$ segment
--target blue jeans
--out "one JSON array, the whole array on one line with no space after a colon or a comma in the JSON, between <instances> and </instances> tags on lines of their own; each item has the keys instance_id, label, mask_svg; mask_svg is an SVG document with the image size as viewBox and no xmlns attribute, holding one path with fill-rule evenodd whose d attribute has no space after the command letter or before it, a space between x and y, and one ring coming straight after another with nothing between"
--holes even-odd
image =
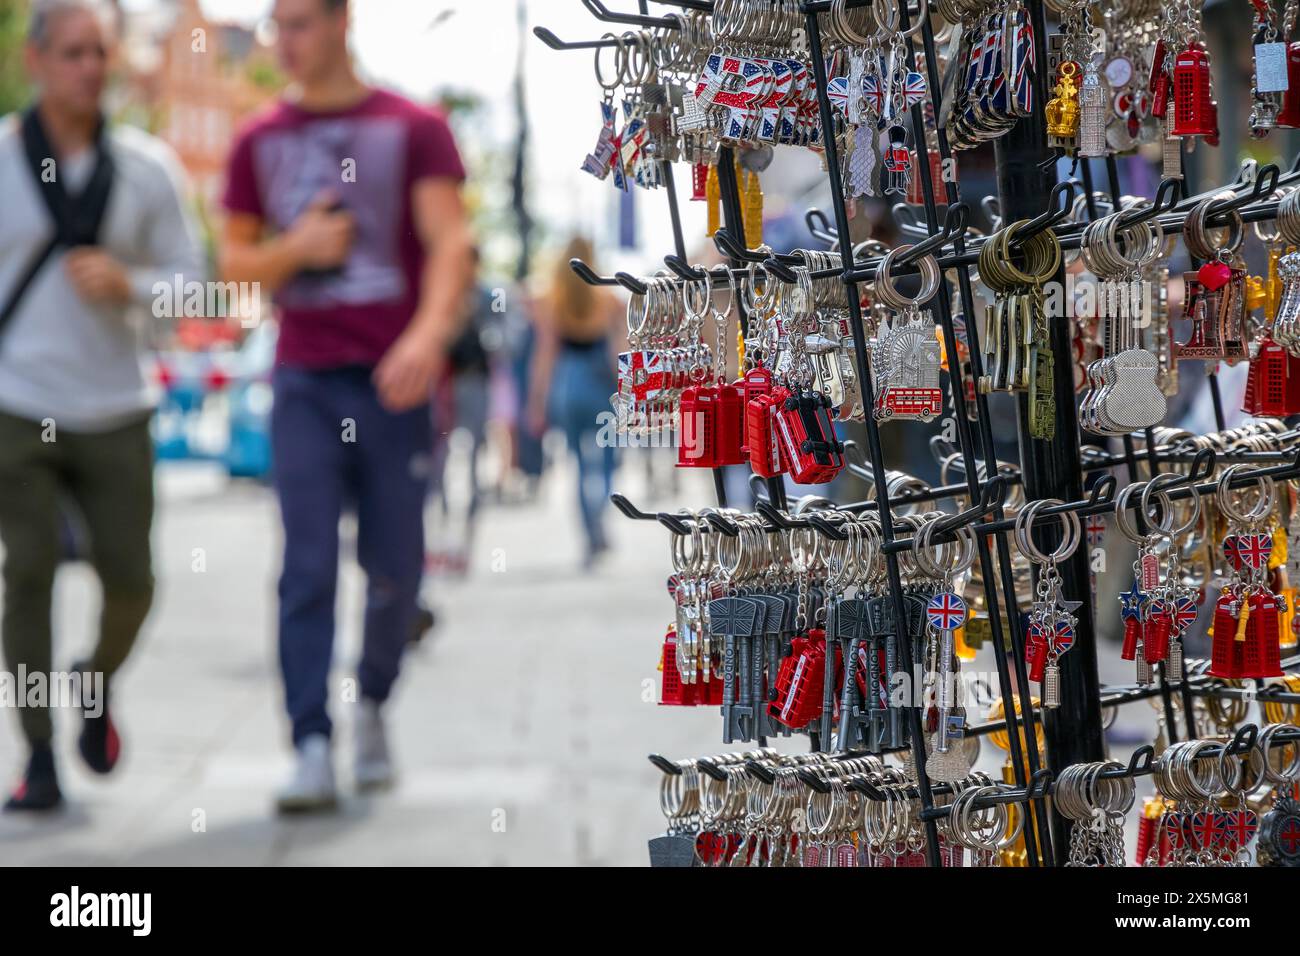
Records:
<instances>
[{"instance_id":1,"label":"blue jeans","mask_svg":"<svg viewBox=\"0 0 1300 956\"><path fill-rule=\"evenodd\" d=\"M603 340L586 347L562 346L557 359L553 382L550 411L552 421L564 431L571 451L577 459L579 504L589 554L606 546L602 517L612 490L612 478L616 463L614 444L608 441L603 448L597 438L601 430L602 416L611 414L610 395L618 387L607 345ZM611 435L611 429L607 427L604 432Z\"/></svg>"},{"instance_id":2,"label":"blue jeans","mask_svg":"<svg viewBox=\"0 0 1300 956\"><path fill-rule=\"evenodd\" d=\"M279 584L279 655L295 745L311 734L329 734L332 726L326 708L335 624L335 606L339 559L339 520L345 506L355 504L358 524L357 558L367 580L363 651L358 672L361 695L380 703L386 699L398 674L401 657L411 635L424 559L423 510L428 478L431 432L428 407L393 415L381 407L366 367L316 371L281 366L275 369L272 438L274 481L280 504L284 533L284 562Z\"/></svg>"}]
</instances>

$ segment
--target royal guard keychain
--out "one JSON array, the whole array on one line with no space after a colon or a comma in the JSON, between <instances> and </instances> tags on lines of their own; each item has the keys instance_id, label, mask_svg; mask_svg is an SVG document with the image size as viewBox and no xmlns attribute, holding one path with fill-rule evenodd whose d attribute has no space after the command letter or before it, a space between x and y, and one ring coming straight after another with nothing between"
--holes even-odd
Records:
<instances>
[{"instance_id":1,"label":"royal guard keychain","mask_svg":"<svg viewBox=\"0 0 1300 956\"><path fill-rule=\"evenodd\" d=\"M1042 509L1065 504L1058 499L1039 499L1029 503L1016 515L1013 530L1017 546L1035 568L1035 600L1030 609L1026 640L1026 662L1029 666L1029 679L1040 681L1043 708L1054 708L1060 706L1059 659L1073 646L1077 629L1077 619L1073 613L1079 606L1078 602L1064 600L1061 590L1062 581L1058 568L1059 563L1069 559L1082 539L1082 524L1076 511L1058 512L1062 528L1059 543L1052 551L1044 551L1035 540L1035 523Z\"/></svg>"}]
</instances>

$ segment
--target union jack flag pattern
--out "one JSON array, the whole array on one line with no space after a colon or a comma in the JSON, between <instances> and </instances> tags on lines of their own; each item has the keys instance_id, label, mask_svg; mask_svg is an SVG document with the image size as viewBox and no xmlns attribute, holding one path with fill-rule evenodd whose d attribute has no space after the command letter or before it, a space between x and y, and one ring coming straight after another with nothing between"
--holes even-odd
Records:
<instances>
[{"instance_id":1,"label":"union jack flag pattern","mask_svg":"<svg viewBox=\"0 0 1300 956\"><path fill-rule=\"evenodd\" d=\"M665 372L661 356L658 352L638 350L620 353L618 361L618 376L620 391L631 394L637 403L643 404L658 398L665 387Z\"/></svg>"},{"instance_id":2,"label":"union jack flag pattern","mask_svg":"<svg viewBox=\"0 0 1300 956\"><path fill-rule=\"evenodd\" d=\"M1013 51L1014 74L1013 79L1013 93L1015 110L1023 115L1031 113L1033 108L1032 87L1032 78L1035 66L1034 38L1033 27L1026 10L1021 6L1016 12Z\"/></svg>"},{"instance_id":3,"label":"union jack flag pattern","mask_svg":"<svg viewBox=\"0 0 1300 956\"><path fill-rule=\"evenodd\" d=\"M1236 570L1259 570L1266 567L1272 552L1272 540L1270 535L1264 533L1231 534L1225 538L1223 547L1225 556Z\"/></svg>"},{"instance_id":4,"label":"union jack flag pattern","mask_svg":"<svg viewBox=\"0 0 1300 956\"><path fill-rule=\"evenodd\" d=\"M954 631L965 623L968 607L960 596L952 592L943 592L930 599L927 605L926 616L931 626L938 631Z\"/></svg>"},{"instance_id":5,"label":"union jack flag pattern","mask_svg":"<svg viewBox=\"0 0 1300 956\"><path fill-rule=\"evenodd\" d=\"M924 75L915 71L910 71L905 74L901 86L902 105L908 109L924 101L927 91Z\"/></svg>"}]
</instances>

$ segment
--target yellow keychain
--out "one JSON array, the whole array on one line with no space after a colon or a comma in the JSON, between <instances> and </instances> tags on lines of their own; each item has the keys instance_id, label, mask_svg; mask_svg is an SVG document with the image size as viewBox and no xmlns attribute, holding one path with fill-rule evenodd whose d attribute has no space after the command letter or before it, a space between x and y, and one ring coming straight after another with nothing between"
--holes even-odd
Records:
<instances>
[{"instance_id":1,"label":"yellow keychain","mask_svg":"<svg viewBox=\"0 0 1300 956\"><path fill-rule=\"evenodd\" d=\"M708 169L705 191L707 216L706 237L713 237L721 225L720 196L720 188L716 164L711 164Z\"/></svg>"},{"instance_id":2,"label":"yellow keychain","mask_svg":"<svg viewBox=\"0 0 1300 956\"><path fill-rule=\"evenodd\" d=\"M764 197L762 192L758 172L749 172L746 177L743 201L743 213L745 240L747 248L758 249L763 243L763 213Z\"/></svg>"}]
</instances>

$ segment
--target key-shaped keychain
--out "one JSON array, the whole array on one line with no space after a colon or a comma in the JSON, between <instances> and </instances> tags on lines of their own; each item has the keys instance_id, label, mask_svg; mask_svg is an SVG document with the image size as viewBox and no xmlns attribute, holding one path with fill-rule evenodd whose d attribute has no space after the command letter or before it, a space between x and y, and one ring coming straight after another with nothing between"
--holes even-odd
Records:
<instances>
[{"instance_id":1,"label":"key-shaped keychain","mask_svg":"<svg viewBox=\"0 0 1300 956\"><path fill-rule=\"evenodd\" d=\"M968 610L965 600L955 589L953 582L970 570L975 554L975 538L969 524L955 529L956 542L934 546L930 544L939 521L930 520L917 533L913 557L922 572L940 581L938 592L928 600L925 613L930 631L937 636L937 673L936 704L938 723L934 751L946 755L953 739L960 739L964 726L964 717L957 711L958 703L956 685L959 663L955 654L955 632L967 622Z\"/></svg>"},{"instance_id":2,"label":"key-shaped keychain","mask_svg":"<svg viewBox=\"0 0 1300 956\"><path fill-rule=\"evenodd\" d=\"M747 739L752 717L752 707L747 709L738 699L738 675L745 674L738 665L738 646L743 640L746 645L757 631L758 617L758 602L746 597L730 596L709 601L709 618L711 633L715 636L721 636L723 641L723 698L722 713L724 724L723 739L726 744L738 739ZM724 577L730 573L724 568Z\"/></svg>"}]
</instances>

